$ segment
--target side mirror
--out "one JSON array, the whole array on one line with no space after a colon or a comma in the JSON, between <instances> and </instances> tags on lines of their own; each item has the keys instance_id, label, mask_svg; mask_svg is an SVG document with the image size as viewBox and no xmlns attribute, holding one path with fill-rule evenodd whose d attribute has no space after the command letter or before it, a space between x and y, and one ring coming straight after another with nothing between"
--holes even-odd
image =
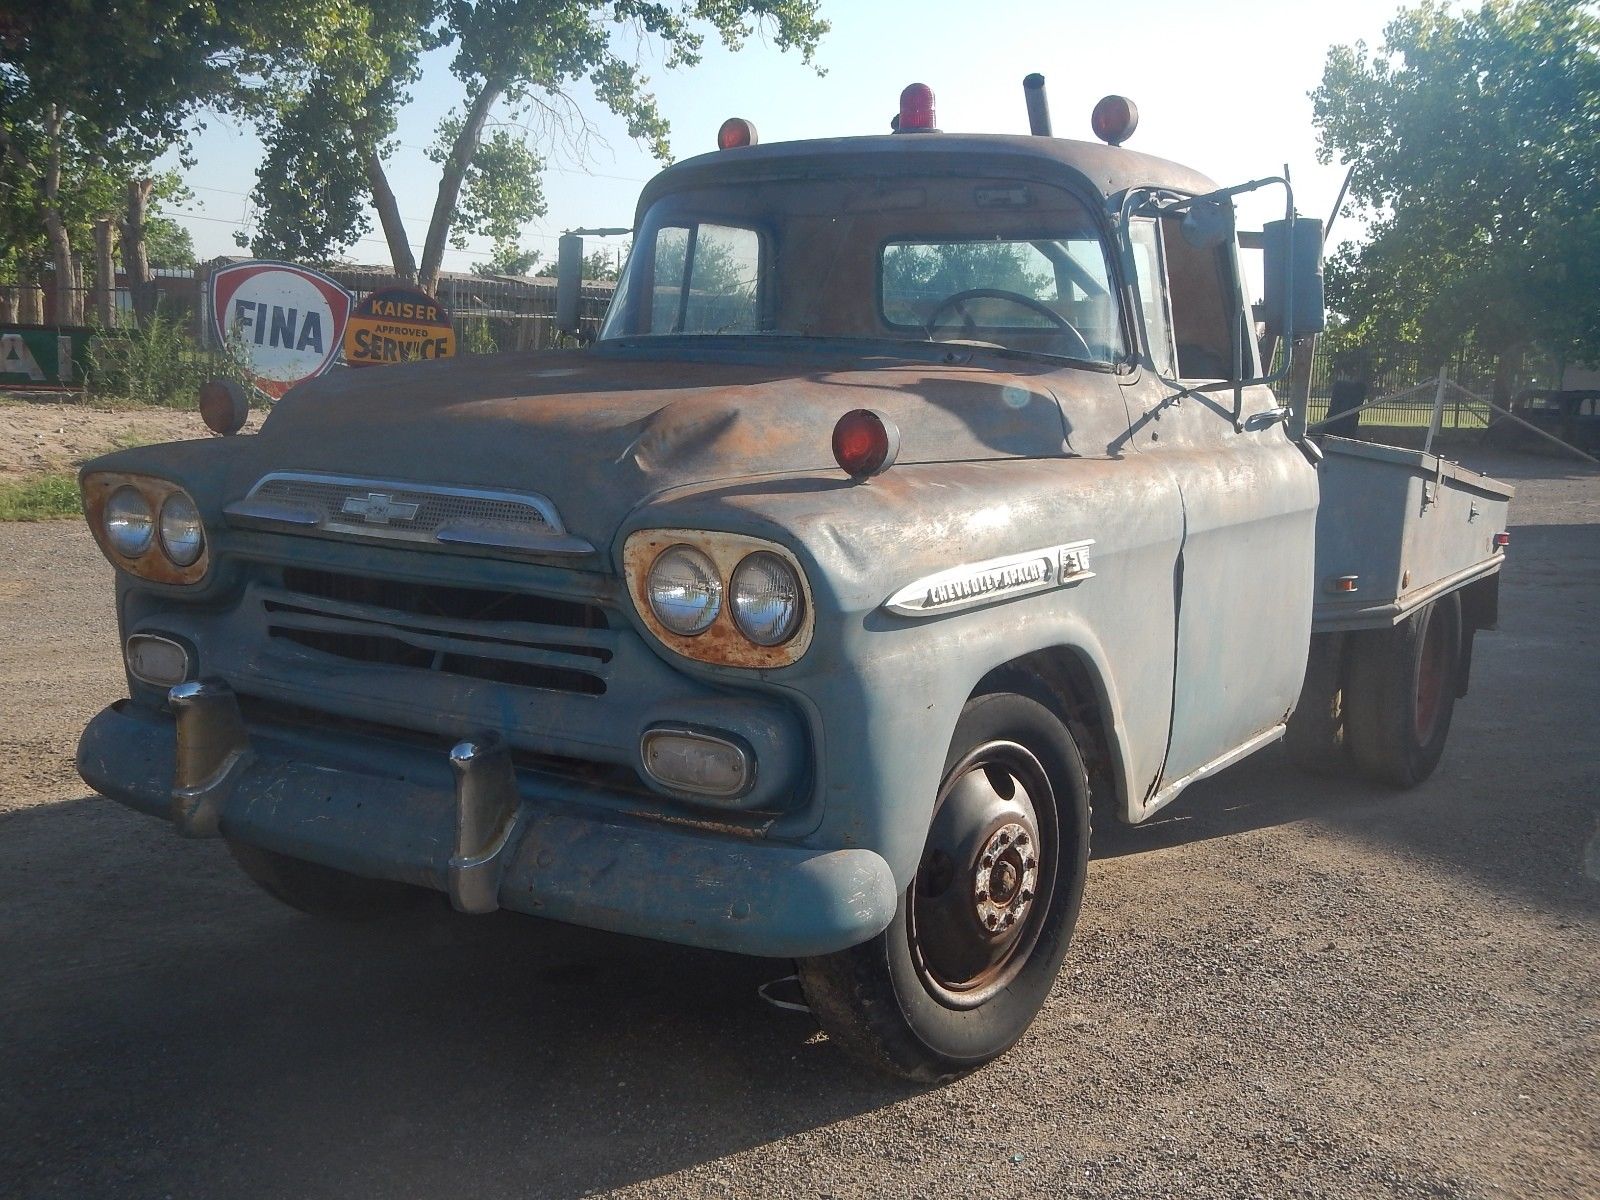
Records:
<instances>
[{"instance_id":1,"label":"side mirror","mask_svg":"<svg viewBox=\"0 0 1600 1200\"><path fill-rule=\"evenodd\" d=\"M556 329L561 332L577 336L580 330L579 317L583 264L583 238L576 234L562 234L558 242L556 310Z\"/></svg>"},{"instance_id":2,"label":"side mirror","mask_svg":"<svg viewBox=\"0 0 1600 1200\"><path fill-rule=\"evenodd\" d=\"M1269 335L1290 338L1322 332L1326 326L1322 254L1323 222L1318 218L1296 217L1266 223L1263 228L1264 276L1264 319Z\"/></svg>"}]
</instances>

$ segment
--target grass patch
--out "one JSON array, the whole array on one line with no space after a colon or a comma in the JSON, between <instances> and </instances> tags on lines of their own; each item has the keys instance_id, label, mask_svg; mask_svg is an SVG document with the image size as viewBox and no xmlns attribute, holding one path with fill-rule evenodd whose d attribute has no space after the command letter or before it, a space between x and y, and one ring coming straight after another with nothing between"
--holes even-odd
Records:
<instances>
[{"instance_id":1,"label":"grass patch","mask_svg":"<svg viewBox=\"0 0 1600 1200\"><path fill-rule=\"evenodd\" d=\"M62 472L25 479L15 483L0 483L0 521L34 521L78 516L81 512L80 496L75 474Z\"/></svg>"}]
</instances>

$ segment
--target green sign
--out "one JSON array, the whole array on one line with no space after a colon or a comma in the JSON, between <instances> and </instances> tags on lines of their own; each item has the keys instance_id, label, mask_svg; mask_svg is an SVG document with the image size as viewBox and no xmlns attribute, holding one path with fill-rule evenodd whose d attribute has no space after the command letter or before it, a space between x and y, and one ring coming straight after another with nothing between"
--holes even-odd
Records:
<instances>
[{"instance_id":1,"label":"green sign","mask_svg":"<svg viewBox=\"0 0 1600 1200\"><path fill-rule=\"evenodd\" d=\"M89 362L90 344L94 331L81 327L2 326L0 330L0 383L17 384L81 385Z\"/></svg>"}]
</instances>

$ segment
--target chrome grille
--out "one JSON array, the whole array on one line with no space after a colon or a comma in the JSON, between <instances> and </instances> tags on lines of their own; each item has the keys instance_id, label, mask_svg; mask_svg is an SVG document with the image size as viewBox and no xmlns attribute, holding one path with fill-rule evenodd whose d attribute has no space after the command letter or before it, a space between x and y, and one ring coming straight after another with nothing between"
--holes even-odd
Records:
<instances>
[{"instance_id":1,"label":"chrome grille","mask_svg":"<svg viewBox=\"0 0 1600 1200\"><path fill-rule=\"evenodd\" d=\"M268 636L323 654L351 661L454 675L544 690L603 696L616 639L602 608L591 603L525 593L413 583L300 568L286 568L276 586L258 583L252 591L264 614Z\"/></svg>"}]
</instances>

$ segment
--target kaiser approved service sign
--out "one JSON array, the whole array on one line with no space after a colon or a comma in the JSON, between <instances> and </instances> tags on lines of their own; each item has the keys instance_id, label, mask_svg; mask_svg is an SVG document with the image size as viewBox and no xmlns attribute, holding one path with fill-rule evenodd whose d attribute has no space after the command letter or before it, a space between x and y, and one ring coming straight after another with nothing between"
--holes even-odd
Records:
<instances>
[{"instance_id":1,"label":"kaiser approved service sign","mask_svg":"<svg viewBox=\"0 0 1600 1200\"><path fill-rule=\"evenodd\" d=\"M333 280L313 270L277 262L251 261L223 268L211 274L210 299L214 334L224 343L232 339L248 359L256 387L277 398L295 384L323 373L336 359L352 306L351 296Z\"/></svg>"},{"instance_id":2,"label":"kaiser approved service sign","mask_svg":"<svg viewBox=\"0 0 1600 1200\"><path fill-rule=\"evenodd\" d=\"M455 354L455 337L448 310L434 298L417 289L396 287L373 292L359 303L350 321L344 337L345 360L351 366L366 366L451 357Z\"/></svg>"}]
</instances>

